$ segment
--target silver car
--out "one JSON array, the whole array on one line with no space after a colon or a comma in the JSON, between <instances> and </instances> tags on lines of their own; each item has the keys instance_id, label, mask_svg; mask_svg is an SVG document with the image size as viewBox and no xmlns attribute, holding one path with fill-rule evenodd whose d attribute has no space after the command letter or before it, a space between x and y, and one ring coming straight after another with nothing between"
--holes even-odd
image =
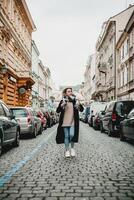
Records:
<instances>
[{"instance_id":1,"label":"silver car","mask_svg":"<svg viewBox=\"0 0 134 200\"><path fill-rule=\"evenodd\" d=\"M33 108L27 107L12 107L10 108L13 114L17 120L20 126L20 134L30 134L34 137L38 136L37 135L37 134L41 134L42 133L42 129L41 122L40 118L36 116L32 109Z\"/></svg>"}]
</instances>

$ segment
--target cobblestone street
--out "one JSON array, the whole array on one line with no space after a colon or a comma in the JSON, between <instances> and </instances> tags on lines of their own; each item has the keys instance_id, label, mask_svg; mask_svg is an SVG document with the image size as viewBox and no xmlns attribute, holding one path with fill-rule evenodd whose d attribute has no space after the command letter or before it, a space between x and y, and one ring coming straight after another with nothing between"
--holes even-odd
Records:
<instances>
[{"instance_id":1,"label":"cobblestone street","mask_svg":"<svg viewBox=\"0 0 134 200\"><path fill-rule=\"evenodd\" d=\"M119 138L113 137L108 137L106 133L102 134L100 131L95 131L86 124L80 123L80 138L79 143L74 146L78 155L74 158L64 158L64 145L57 145L55 142L56 126L46 130L42 135L40 135L35 139L22 139L19 148L11 149L0 157L0 175L2 177L15 166L22 161L23 165L18 168L4 184L0 188L0 199L15 200L41 200L39 199L48 200L125 200L134 200L134 145L128 142L120 142Z\"/></svg>"}]
</instances>

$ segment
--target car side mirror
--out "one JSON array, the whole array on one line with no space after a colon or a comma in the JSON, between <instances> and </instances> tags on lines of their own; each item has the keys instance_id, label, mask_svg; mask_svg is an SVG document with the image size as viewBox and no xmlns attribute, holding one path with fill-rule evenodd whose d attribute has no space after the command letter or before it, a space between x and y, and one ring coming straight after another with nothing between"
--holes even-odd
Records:
<instances>
[{"instance_id":1,"label":"car side mirror","mask_svg":"<svg viewBox=\"0 0 134 200\"><path fill-rule=\"evenodd\" d=\"M125 113L124 118L127 119L128 117L127 113L126 115Z\"/></svg>"}]
</instances>

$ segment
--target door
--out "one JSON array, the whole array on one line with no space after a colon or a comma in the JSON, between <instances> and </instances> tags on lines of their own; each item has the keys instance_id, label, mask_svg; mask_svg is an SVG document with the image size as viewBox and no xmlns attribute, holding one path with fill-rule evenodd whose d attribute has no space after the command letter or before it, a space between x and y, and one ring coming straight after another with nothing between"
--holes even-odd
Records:
<instances>
[{"instance_id":1,"label":"door","mask_svg":"<svg viewBox=\"0 0 134 200\"><path fill-rule=\"evenodd\" d=\"M105 114L103 118L103 126L105 130L108 130L109 123L112 119L113 107L114 109L115 102L111 102L107 105L106 109Z\"/></svg>"},{"instance_id":2,"label":"door","mask_svg":"<svg viewBox=\"0 0 134 200\"><path fill-rule=\"evenodd\" d=\"M134 139L134 109L133 109L128 116L127 130L126 130L128 138Z\"/></svg>"},{"instance_id":3,"label":"door","mask_svg":"<svg viewBox=\"0 0 134 200\"><path fill-rule=\"evenodd\" d=\"M15 139L16 135L17 124L15 120L13 119L11 119L11 115L12 115L10 111L6 105L4 104L2 104L3 109L5 114L5 118L6 122L8 139L10 140Z\"/></svg>"},{"instance_id":4,"label":"door","mask_svg":"<svg viewBox=\"0 0 134 200\"><path fill-rule=\"evenodd\" d=\"M10 126L8 118L7 118L1 103L0 104L0 129L2 130L3 136L3 141L8 141L10 138L10 130L11 126Z\"/></svg>"}]
</instances>

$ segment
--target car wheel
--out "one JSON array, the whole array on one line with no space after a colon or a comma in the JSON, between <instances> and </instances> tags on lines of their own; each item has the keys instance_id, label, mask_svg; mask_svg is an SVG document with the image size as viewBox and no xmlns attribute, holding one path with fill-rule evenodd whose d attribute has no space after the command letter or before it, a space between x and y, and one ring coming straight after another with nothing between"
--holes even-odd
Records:
<instances>
[{"instance_id":1,"label":"car wheel","mask_svg":"<svg viewBox=\"0 0 134 200\"><path fill-rule=\"evenodd\" d=\"M93 126L94 130L97 130L97 128L95 124Z\"/></svg>"},{"instance_id":2,"label":"car wheel","mask_svg":"<svg viewBox=\"0 0 134 200\"><path fill-rule=\"evenodd\" d=\"M122 128L120 128L120 141L126 141L126 137L124 136Z\"/></svg>"},{"instance_id":3,"label":"car wheel","mask_svg":"<svg viewBox=\"0 0 134 200\"><path fill-rule=\"evenodd\" d=\"M16 133L16 138L13 144L14 147L18 147L20 143L20 131L18 129Z\"/></svg>"},{"instance_id":4,"label":"car wheel","mask_svg":"<svg viewBox=\"0 0 134 200\"><path fill-rule=\"evenodd\" d=\"M2 154L2 139L0 137L0 157Z\"/></svg>"},{"instance_id":5,"label":"car wheel","mask_svg":"<svg viewBox=\"0 0 134 200\"><path fill-rule=\"evenodd\" d=\"M43 126L41 125L39 132L39 134L42 134L43 130Z\"/></svg>"},{"instance_id":6,"label":"car wheel","mask_svg":"<svg viewBox=\"0 0 134 200\"><path fill-rule=\"evenodd\" d=\"M112 126L111 122L108 127L108 135L109 137L113 136Z\"/></svg>"},{"instance_id":7,"label":"car wheel","mask_svg":"<svg viewBox=\"0 0 134 200\"><path fill-rule=\"evenodd\" d=\"M37 127L35 126L33 133L33 137L36 138L37 136Z\"/></svg>"},{"instance_id":8,"label":"car wheel","mask_svg":"<svg viewBox=\"0 0 134 200\"><path fill-rule=\"evenodd\" d=\"M103 125L101 121L100 126L100 130L102 134L104 131Z\"/></svg>"}]
</instances>

